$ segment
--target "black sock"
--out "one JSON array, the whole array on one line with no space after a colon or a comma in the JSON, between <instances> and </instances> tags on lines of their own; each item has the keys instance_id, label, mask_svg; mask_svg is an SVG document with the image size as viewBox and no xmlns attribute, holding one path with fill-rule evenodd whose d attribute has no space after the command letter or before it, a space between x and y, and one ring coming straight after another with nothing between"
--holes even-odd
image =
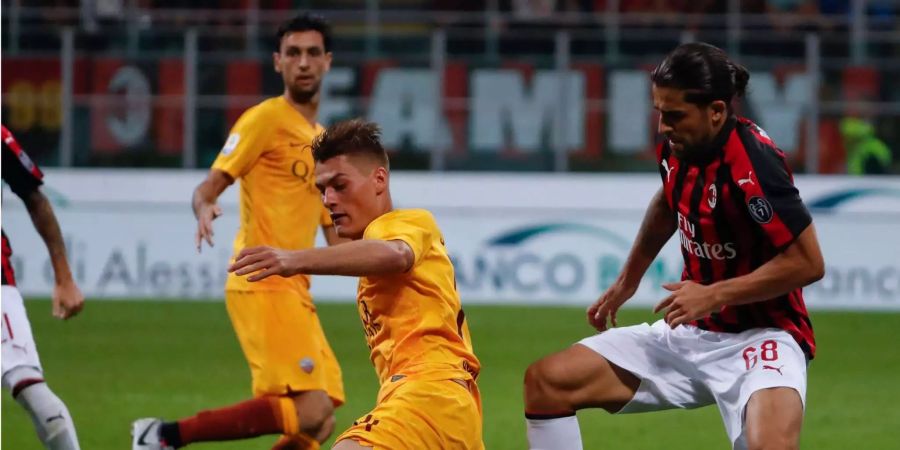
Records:
<instances>
[{"instance_id":1,"label":"black sock","mask_svg":"<svg viewBox=\"0 0 900 450\"><path fill-rule=\"evenodd\" d=\"M178 422L165 422L160 425L159 432L161 440L167 445L177 449L183 446L181 439Z\"/></svg>"}]
</instances>

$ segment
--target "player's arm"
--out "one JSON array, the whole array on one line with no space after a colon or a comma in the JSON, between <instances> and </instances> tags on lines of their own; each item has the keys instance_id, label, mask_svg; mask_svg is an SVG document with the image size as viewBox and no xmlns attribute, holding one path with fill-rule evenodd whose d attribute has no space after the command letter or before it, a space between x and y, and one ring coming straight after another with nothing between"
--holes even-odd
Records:
<instances>
[{"instance_id":1,"label":"player's arm","mask_svg":"<svg viewBox=\"0 0 900 450\"><path fill-rule=\"evenodd\" d=\"M644 274L661 250L677 229L676 219L665 197L664 191L661 187L651 200L649 207L644 217L635 241L618 278L617 282L633 291L637 289Z\"/></svg>"},{"instance_id":2,"label":"player's arm","mask_svg":"<svg viewBox=\"0 0 900 450\"><path fill-rule=\"evenodd\" d=\"M763 301L777 297L820 280L825 274L824 262L814 225L810 224L787 249L749 274L713 284L714 297L718 305L738 305Z\"/></svg>"},{"instance_id":3,"label":"player's arm","mask_svg":"<svg viewBox=\"0 0 900 450\"><path fill-rule=\"evenodd\" d=\"M587 313L589 323L601 332L607 328L607 316L613 326L617 325L616 318L616 312L622 304L634 295L644 274L663 247L677 229L677 224L666 199L662 187L657 192L651 200L640 227L636 238L627 258L622 271L612 285L588 308Z\"/></svg>"},{"instance_id":4,"label":"player's arm","mask_svg":"<svg viewBox=\"0 0 900 450\"><path fill-rule=\"evenodd\" d=\"M396 274L408 271L415 261L415 255L409 244L401 240L362 239L327 247L292 251L266 247L254 247L243 249L228 270L238 275L254 274L248 277L248 281L258 281L273 275L286 277L301 274L324 275L366 276Z\"/></svg>"},{"instance_id":5,"label":"player's arm","mask_svg":"<svg viewBox=\"0 0 900 450\"><path fill-rule=\"evenodd\" d=\"M193 192L192 205L197 222L195 241L199 253L204 240L213 247L213 234L212 221L223 213L216 202L221 193L237 179L246 175L252 168L267 149L272 134L271 127L274 122L265 110L255 107L243 113L234 126L215 160L207 177Z\"/></svg>"},{"instance_id":6,"label":"player's arm","mask_svg":"<svg viewBox=\"0 0 900 450\"><path fill-rule=\"evenodd\" d=\"M53 313L55 317L67 319L77 314L83 308L84 298L73 278L68 262L64 240L57 220L49 200L38 187L22 196L34 226L44 242L48 250L55 279Z\"/></svg>"},{"instance_id":7,"label":"player's arm","mask_svg":"<svg viewBox=\"0 0 900 450\"><path fill-rule=\"evenodd\" d=\"M817 238L814 225L810 224L784 251L749 274L715 283L708 286L686 281L664 285L665 288L674 292L656 307L655 312L668 308L665 319L672 328L719 310L724 306L754 303L778 297L819 280L825 275L824 261Z\"/></svg>"},{"instance_id":8,"label":"player's arm","mask_svg":"<svg viewBox=\"0 0 900 450\"><path fill-rule=\"evenodd\" d=\"M195 237L195 243L199 252L204 239L212 248L214 234L212 224L213 220L222 214L221 208L217 204L217 200L223 191L235 181L228 173L218 169L211 169L206 179L197 186L193 193L192 202L193 211L197 220L197 229Z\"/></svg>"},{"instance_id":9,"label":"player's arm","mask_svg":"<svg viewBox=\"0 0 900 450\"><path fill-rule=\"evenodd\" d=\"M6 128L2 126L2 179L9 184L11 189L23 202L35 227L48 249L51 265L54 271L55 283L53 295L53 315L58 318L66 319L75 315L83 308L83 296L74 280L68 264L64 242L58 222L48 199L40 190L43 175Z\"/></svg>"}]
</instances>

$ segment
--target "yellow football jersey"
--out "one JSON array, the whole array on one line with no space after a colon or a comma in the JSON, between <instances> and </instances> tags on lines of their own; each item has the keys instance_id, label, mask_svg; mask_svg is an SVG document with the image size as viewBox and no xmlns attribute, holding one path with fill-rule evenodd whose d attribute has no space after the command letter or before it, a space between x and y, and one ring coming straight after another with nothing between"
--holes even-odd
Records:
<instances>
[{"instance_id":1,"label":"yellow football jersey","mask_svg":"<svg viewBox=\"0 0 900 450\"><path fill-rule=\"evenodd\" d=\"M301 249L313 247L319 224L331 225L331 219L321 200L321 195L315 186L314 161L311 152L311 141L324 130L319 124L313 126L280 95L265 101L245 111L235 124L222 150L211 167L221 170L240 182L240 227L234 241L235 255L246 247L264 245L287 249ZM296 289L308 292L309 276L297 276L288 278L272 277L253 283L247 282L246 277L229 274L226 284L227 290L273 290Z\"/></svg>"},{"instance_id":2,"label":"yellow football jersey","mask_svg":"<svg viewBox=\"0 0 900 450\"><path fill-rule=\"evenodd\" d=\"M419 379L475 379L480 369L480 364L473 351L468 328L455 285L454 269L445 247L442 235L431 213L420 209L390 211L369 224L364 233L363 239L400 240L409 245L416 257L410 271L400 274L360 277L358 289L358 307L371 355L379 380L383 384L392 377L403 375Z\"/></svg>"}]
</instances>

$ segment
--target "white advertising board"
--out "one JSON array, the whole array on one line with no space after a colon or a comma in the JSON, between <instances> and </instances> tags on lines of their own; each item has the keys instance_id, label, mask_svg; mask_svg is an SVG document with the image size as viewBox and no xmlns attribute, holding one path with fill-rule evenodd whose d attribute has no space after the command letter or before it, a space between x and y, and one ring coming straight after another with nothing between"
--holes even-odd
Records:
<instances>
[{"instance_id":1,"label":"white advertising board","mask_svg":"<svg viewBox=\"0 0 900 450\"><path fill-rule=\"evenodd\" d=\"M657 175L475 174L402 173L393 174L392 189L396 207L422 207L434 212L456 265L458 289L465 303L587 305L614 279L624 262L648 201L661 184ZM225 215L216 221L216 246L198 254L193 243L195 224L188 202L193 188L206 176L204 171L46 170L46 191L51 199L63 229L75 275L87 297L119 299L136 298L220 298L237 221L237 188L228 189L221 200ZM900 310L900 178L797 177L796 183L812 212L827 264L827 277L804 291L810 308L871 309ZM20 201L5 187L2 224L11 241L17 281L25 296L48 296L52 290L52 275L45 249ZM632 305L652 305L664 296L661 284L679 277L683 263L676 239L671 240L648 272ZM354 298L356 279L343 277L314 277L313 294L320 301L350 301Z\"/></svg>"}]
</instances>

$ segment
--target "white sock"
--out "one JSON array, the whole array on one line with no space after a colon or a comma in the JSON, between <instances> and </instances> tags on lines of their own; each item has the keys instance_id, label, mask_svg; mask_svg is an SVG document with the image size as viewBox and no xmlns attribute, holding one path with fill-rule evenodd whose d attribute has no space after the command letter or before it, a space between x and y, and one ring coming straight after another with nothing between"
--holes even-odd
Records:
<instances>
[{"instance_id":1,"label":"white sock","mask_svg":"<svg viewBox=\"0 0 900 450\"><path fill-rule=\"evenodd\" d=\"M576 415L573 416L545 419L527 418L527 434L530 450L583 450L579 425Z\"/></svg>"},{"instance_id":2,"label":"white sock","mask_svg":"<svg viewBox=\"0 0 900 450\"><path fill-rule=\"evenodd\" d=\"M45 382L40 382L22 389L17 395L15 399L28 412L31 417L37 433L47 449L54 450L80 450L75 429L71 416L66 406L49 388Z\"/></svg>"}]
</instances>

